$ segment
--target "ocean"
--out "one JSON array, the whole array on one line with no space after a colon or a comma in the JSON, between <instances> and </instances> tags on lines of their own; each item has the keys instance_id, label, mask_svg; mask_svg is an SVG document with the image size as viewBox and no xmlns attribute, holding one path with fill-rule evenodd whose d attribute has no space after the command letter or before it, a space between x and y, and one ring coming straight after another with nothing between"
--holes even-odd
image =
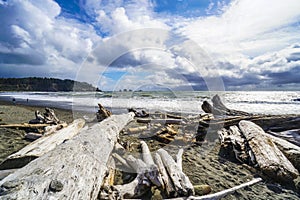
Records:
<instances>
[{"instance_id":1,"label":"ocean","mask_svg":"<svg viewBox=\"0 0 300 200\"><path fill-rule=\"evenodd\" d=\"M43 106L47 106L68 109L72 109L75 111L79 111L96 112L98 103L112 110L113 113L119 113L126 112L127 108L145 109L147 111L163 111L196 114L203 113L201 106L202 102L206 100L209 101L215 94L219 94L225 105L229 108L253 113L268 114L300 114L300 91L224 91L220 92L196 91L129 91L125 92L0 92L0 100L10 101L14 98L16 103Z\"/></svg>"}]
</instances>

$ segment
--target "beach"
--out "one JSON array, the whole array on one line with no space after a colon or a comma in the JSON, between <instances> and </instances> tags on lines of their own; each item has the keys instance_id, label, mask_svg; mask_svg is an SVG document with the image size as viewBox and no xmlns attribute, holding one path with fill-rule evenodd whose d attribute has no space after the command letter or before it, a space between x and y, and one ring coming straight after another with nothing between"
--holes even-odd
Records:
<instances>
[{"instance_id":1,"label":"beach","mask_svg":"<svg viewBox=\"0 0 300 200\"><path fill-rule=\"evenodd\" d=\"M140 134L128 134L127 130L120 133L120 141L131 143L131 153L137 156L139 140L144 140L149 146L151 152L154 153L157 149L162 148L166 149L174 156L179 148L184 148L183 161L183 170L190 179L193 185L199 185L206 184L211 187L212 193L236 186L251 180L258 176L255 170L239 163L230 161L220 156L220 145L215 134L207 137L212 138L202 145L188 143L184 144L166 144ZM287 199L300 199L299 195L287 186L284 187L270 180L266 180L253 186L238 190L232 195L227 196L223 199L276 199L280 200ZM34 111L39 110L43 112L44 107L20 105L15 105L10 102L1 102L0 107L0 116L2 124L23 123L35 118ZM30 142L24 140L25 130L1 128L0 133L1 140L0 159L2 160L6 157L22 148ZM74 116L79 116L78 113L74 115L71 110L67 110L54 108L56 114L59 119L69 123L73 121ZM119 176L115 176L115 184L119 184L123 183L121 173L122 169L119 169ZM135 127L140 125L135 122L131 122L127 127ZM152 194L148 194L147 198L151 198ZM83 112L81 116L85 115ZM154 197L158 199L159 197Z\"/></svg>"}]
</instances>

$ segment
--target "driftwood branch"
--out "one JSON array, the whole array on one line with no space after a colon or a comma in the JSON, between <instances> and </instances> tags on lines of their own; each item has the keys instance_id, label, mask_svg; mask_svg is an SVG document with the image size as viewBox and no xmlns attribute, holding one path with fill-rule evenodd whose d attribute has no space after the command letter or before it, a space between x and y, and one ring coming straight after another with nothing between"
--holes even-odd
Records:
<instances>
[{"instance_id":1,"label":"driftwood branch","mask_svg":"<svg viewBox=\"0 0 300 200\"><path fill-rule=\"evenodd\" d=\"M20 124L8 124L0 125L0 128L43 128L49 126L49 124L33 124L24 123Z\"/></svg>"},{"instance_id":2,"label":"driftwood branch","mask_svg":"<svg viewBox=\"0 0 300 200\"><path fill-rule=\"evenodd\" d=\"M183 120L181 119L174 119L170 118L164 119L158 119L142 118L137 118L137 122L140 123L147 123L158 124L156 123L163 124L179 124L183 122Z\"/></svg>"},{"instance_id":3,"label":"driftwood branch","mask_svg":"<svg viewBox=\"0 0 300 200\"><path fill-rule=\"evenodd\" d=\"M232 194L237 190L247 187L251 186L262 181L262 179L260 178L256 178L246 183L244 183L242 184L229 189L224 190L216 193L202 196L198 197L194 197L192 196L185 199L192 200L218 200L230 194ZM181 199L176 198L179 200Z\"/></svg>"}]
</instances>

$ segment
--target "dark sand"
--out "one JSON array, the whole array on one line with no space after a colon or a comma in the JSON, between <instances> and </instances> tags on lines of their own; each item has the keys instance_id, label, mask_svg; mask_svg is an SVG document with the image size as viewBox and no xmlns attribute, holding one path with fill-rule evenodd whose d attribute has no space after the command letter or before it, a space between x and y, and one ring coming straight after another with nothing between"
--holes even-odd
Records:
<instances>
[{"instance_id":1,"label":"dark sand","mask_svg":"<svg viewBox=\"0 0 300 200\"><path fill-rule=\"evenodd\" d=\"M181 147L185 147L185 152L183 156L183 170L189 177L194 185L203 184L207 184L211 186L214 193L246 182L252 180L256 175L255 170L234 162L229 161L219 156L219 151L220 147L217 141L215 142L211 141L202 146L187 144ZM295 192L271 181L264 181L253 186L238 190L237 192L224 198L229 200L234 199L259 199L263 200L268 199L284 200L289 199L300 199L299 195ZM44 111L44 108L31 106L17 105L16 106L6 102L0 102L0 119L2 119L1 123L23 123L35 118L34 113L35 110ZM17 151L29 143L29 142L23 139L25 131L21 130L0 128L0 162L9 155ZM159 148L165 148L174 155L180 146L178 144L174 145L171 144L167 145L148 138L144 138L150 147L151 151L154 152ZM54 109L59 119L70 122L79 115L75 114L68 110ZM121 135L121 140L133 143L133 147L138 145L140 135ZM117 177L115 181L118 183L123 182ZM137 152L137 148L133 148L132 153ZM136 123L131 123L130 126L136 126Z\"/></svg>"}]
</instances>

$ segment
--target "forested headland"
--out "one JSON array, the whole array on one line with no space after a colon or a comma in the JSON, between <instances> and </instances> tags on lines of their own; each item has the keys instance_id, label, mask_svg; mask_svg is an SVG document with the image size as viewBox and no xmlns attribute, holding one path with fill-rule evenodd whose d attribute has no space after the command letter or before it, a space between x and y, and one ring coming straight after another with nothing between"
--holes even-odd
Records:
<instances>
[{"instance_id":1,"label":"forested headland","mask_svg":"<svg viewBox=\"0 0 300 200\"><path fill-rule=\"evenodd\" d=\"M69 91L73 91L75 85L75 91L100 91L99 89L88 83L84 82L80 82L68 79L63 79L65 80L53 78L27 77L29 78L0 78L0 91L37 91L54 92L63 91L67 92Z\"/></svg>"}]
</instances>

